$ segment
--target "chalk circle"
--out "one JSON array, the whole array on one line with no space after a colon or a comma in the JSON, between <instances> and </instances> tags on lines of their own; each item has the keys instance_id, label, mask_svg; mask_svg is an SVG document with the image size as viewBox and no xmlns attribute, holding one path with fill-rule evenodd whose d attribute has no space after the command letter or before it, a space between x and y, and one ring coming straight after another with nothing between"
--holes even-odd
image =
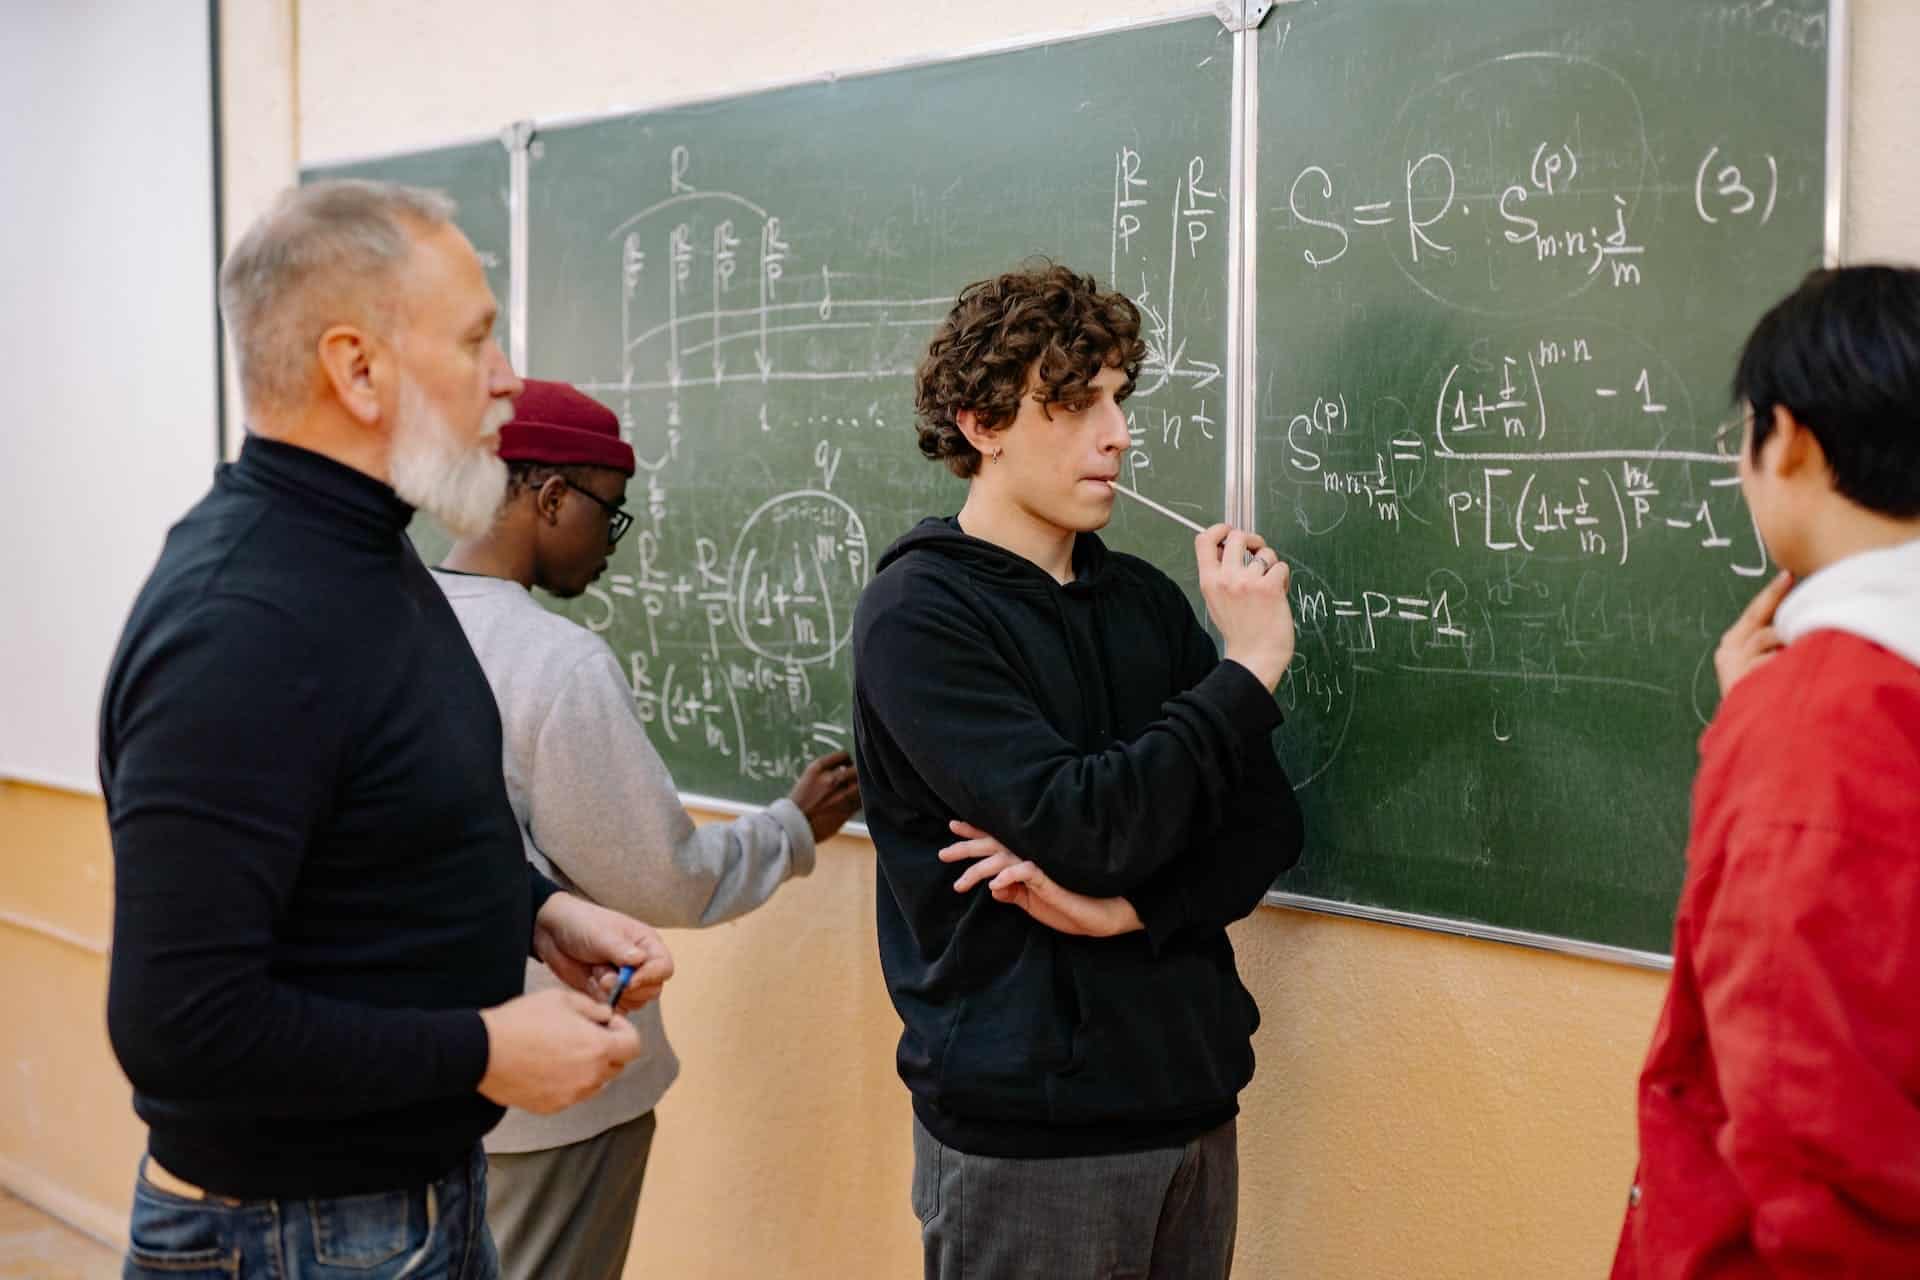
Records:
<instances>
[{"instance_id":1,"label":"chalk circle","mask_svg":"<svg viewBox=\"0 0 1920 1280\"><path fill-rule=\"evenodd\" d=\"M1623 213L1630 243L1646 247L1650 226L1635 221L1653 160L1642 105L1625 77L1596 61L1550 50L1503 54L1452 74L1405 100L1395 121L1401 131L1400 164L1388 172L1395 183L1396 233L1387 237L1395 265L1416 289L1444 305L1478 315L1533 315L1554 307L1613 278L1610 261L1599 261L1597 244L1615 231ZM1535 178L1538 156L1569 148L1580 166L1574 175L1571 161L1549 181L1551 194ZM1506 233L1526 235L1526 225L1502 214L1502 208L1538 223L1535 239L1511 242ZM1569 100L1582 104L1572 123L1557 124ZM1643 256L1620 256L1621 268L1646 269ZM1554 255L1538 257L1538 239L1556 239ZM1568 232L1585 248L1568 253ZM1408 216L1427 225L1416 234ZM1525 197L1507 194L1518 185Z\"/></svg>"},{"instance_id":2,"label":"chalk circle","mask_svg":"<svg viewBox=\"0 0 1920 1280\"><path fill-rule=\"evenodd\" d=\"M730 622L740 642L751 652L770 661L814 665L830 663L848 643L855 605L870 571L870 553L863 519L849 503L825 490L802 490L776 496L759 506L742 525L729 558Z\"/></svg>"}]
</instances>

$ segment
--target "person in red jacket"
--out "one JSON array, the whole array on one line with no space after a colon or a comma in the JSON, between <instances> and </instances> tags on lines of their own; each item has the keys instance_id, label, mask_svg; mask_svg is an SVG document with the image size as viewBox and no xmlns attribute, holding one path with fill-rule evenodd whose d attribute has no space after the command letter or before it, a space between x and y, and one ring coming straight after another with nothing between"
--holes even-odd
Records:
<instances>
[{"instance_id":1,"label":"person in red jacket","mask_svg":"<svg viewBox=\"0 0 1920 1280\"><path fill-rule=\"evenodd\" d=\"M1670 989L1639 1084L1640 1161L1613 1270L1614 1277L1920 1276L1920 270L1876 266L1816 271L1759 322L1741 356L1733 391L1748 411L1739 463L1741 487L1768 550L1784 571L1729 630L1714 657L1724 699L1702 741Z\"/></svg>"}]
</instances>

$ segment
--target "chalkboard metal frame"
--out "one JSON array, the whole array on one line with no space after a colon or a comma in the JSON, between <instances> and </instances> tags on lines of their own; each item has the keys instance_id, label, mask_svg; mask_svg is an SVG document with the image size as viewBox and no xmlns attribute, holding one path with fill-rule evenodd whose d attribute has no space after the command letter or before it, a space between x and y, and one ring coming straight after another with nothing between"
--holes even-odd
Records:
<instances>
[{"instance_id":1,"label":"chalkboard metal frame","mask_svg":"<svg viewBox=\"0 0 1920 1280\"><path fill-rule=\"evenodd\" d=\"M1252 460L1256 425L1253 369L1256 309L1254 244L1257 234L1257 80L1255 75L1258 28L1265 11L1239 26L1232 26L1234 57L1230 107L1229 252L1227 366L1232 378L1232 393L1227 397L1224 426L1226 475L1224 513L1237 525L1245 526L1254 501Z\"/></svg>"},{"instance_id":2,"label":"chalkboard metal frame","mask_svg":"<svg viewBox=\"0 0 1920 1280\"><path fill-rule=\"evenodd\" d=\"M722 91L592 111L539 117L510 124L503 135L512 157L512 278L515 283L509 316L515 337L514 367L524 367L528 321L527 274L528 266L529 156L541 132L629 116L728 101L778 90L876 75L1208 18L1221 19L1217 5L1196 4L1143 18L1127 19L1080 29L1042 33L950 51L938 51L856 67L750 84ZM1242 29L1231 28L1235 56L1229 113L1230 129L1228 324L1226 363L1230 374L1244 355L1254 319L1250 266L1239 258L1244 237L1250 233L1255 205L1248 159L1254 150L1249 111L1240 109L1251 90L1249 52L1257 35L1257 23ZM1229 397L1221 428L1226 441L1223 511L1233 513L1241 510L1243 475L1238 459L1251 456L1251 381L1235 379L1237 395ZM727 817L740 817L762 812L762 806L682 789L678 796L687 807ZM845 834L871 840L867 825L855 819L842 828Z\"/></svg>"},{"instance_id":3,"label":"chalkboard metal frame","mask_svg":"<svg viewBox=\"0 0 1920 1280\"><path fill-rule=\"evenodd\" d=\"M528 296L530 155L540 132L631 115L727 101L782 89L863 77L1207 18L1220 18L1217 8L1201 2L1143 18L1127 19L1080 29L1041 33L949 51L939 51L838 70L749 84L717 92L585 112L521 119L493 132L449 138L433 146L390 149L333 157L302 169L351 165L498 140L509 153L509 294L507 305L510 359L516 369L525 368L529 322ZM1232 129L1230 190L1228 370L1234 369L1252 325L1251 274L1237 259L1242 235L1250 229L1253 194L1243 160L1252 151L1247 114L1238 108L1249 89L1247 52L1257 31L1251 28L1233 30L1235 58L1230 119ZM1222 429L1227 441L1224 511L1239 511L1241 475L1236 459L1249 448L1251 432L1241 429L1252 397L1245 390L1230 399ZM762 807L721 797L682 790L678 797L691 808L732 818L761 812ZM871 839L869 829L857 819L844 826L845 834Z\"/></svg>"},{"instance_id":4,"label":"chalkboard metal frame","mask_svg":"<svg viewBox=\"0 0 1920 1280\"><path fill-rule=\"evenodd\" d=\"M1672 955L1536 932L1275 890L1264 897L1264 905L1419 929L1661 971L1671 971ZM1828 24L1823 257L1828 267L1842 261L1850 37L1849 0L1827 0ZM1245 160L1250 175L1258 144L1257 41L1247 40L1246 141L1249 153ZM1236 481L1231 472L1236 462L1246 468L1238 491L1244 493L1247 506L1230 508L1242 523L1251 517L1256 432L1246 431L1241 458L1229 458L1230 486ZM1257 379L1257 349L1248 341L1241 391L1250 398ZM1242 262L1250 283L1256 266L1253 237L1256 220L1249 216ZM1243 411L1247 423L1253 422L1250 402Z\"/></svg>"},{"instance_id":5,"label":"chalkboard metal frame","mask_svg":"<svg viewBox=\"0 0 1920 1280\"><path fill-rule=\"evenodd\" d=\"M526 369L529 307L528 274L530 258L528 204L530 185L529 149L534 129L532 121L519 121L502 130L501 138L509 153L509 209L510 223L509 246L509 359L515 371Z\"/></svg>"},{"instance_id":6,"label":"chalkboard metal frame","mask_svg":"<svg viewBox=\"0 0 1920 1280\"><path fill-rule=\"evenodd\" d=\"M1850 0L1829 0L1827 127L1826 144L1827 180L1825 194L1825 258L1828 267L1840 265L1844 251L1844 205L1850 78Z\"/></svg>"},{"instance_id":7,"label":"chalkboard metal frame","mask_svg":"<svg viewBox=\"0 0 1920 1280\"><path fill-rule=\"evenodd\" d=\"M1257 351L1254 343L1257 257L1258 21L1232 31L1234 46L1231 122L1228 367L1236 389L1226 410L1225 512L1242 524L1252 516L1256 459L1255 402ZM508 149L511 163L509 334L515 367L524 366L527 335L528 157L540 131L635 114L734 99L777 89L880 74L1220 15L1217 6L1199 5L1075 31L1055 32L734 88L724 92L516 122L495 134L451 140L445 147L495 139ZM1273 890L1263 898L1264 905L1402 926L1655 970L1671 970L1670 955L1549 934ZM1850 48L1849 0L1827 0L1828 26L1823 257L1830 266L1842 261ZM693 808L730 817L759 812L760 806L683 790L679 798ZM329 160L329 165L388 158L421 148ZM846 834L871 838L863 822L851 822Z\"/></svg>"}]
</instances>

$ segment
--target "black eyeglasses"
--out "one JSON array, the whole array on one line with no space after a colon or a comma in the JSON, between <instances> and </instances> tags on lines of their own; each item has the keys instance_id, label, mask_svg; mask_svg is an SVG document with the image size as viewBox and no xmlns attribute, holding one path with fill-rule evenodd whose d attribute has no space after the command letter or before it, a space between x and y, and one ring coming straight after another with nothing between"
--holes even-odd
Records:
<instances>
[{"instance_id":1,"label":"black eyeglasses","mask_svg":"<svg viewBox=\"0 0 1920 1280\"><path fill-rule=\"evenodd\" d=\"M634 516L615 504L604 499L581 486L563 477L563 481L569 489L588 498L607 513L609 520L608 538L609 550L616 545L632 525Z\"/></svg>"},{"instance_id":2,"label":"black eyeglasses","mask_svg":"<svg viewBox=\"0 0 1920 1280\"><path fill-rule=\"evenodd\" d=\"M1740 413L1722 422L1715 431L1713 441L1716 452L1725 457L1737 457L1741 450L1752 411L1743 409Z\"/></svg>"}]
</instances>

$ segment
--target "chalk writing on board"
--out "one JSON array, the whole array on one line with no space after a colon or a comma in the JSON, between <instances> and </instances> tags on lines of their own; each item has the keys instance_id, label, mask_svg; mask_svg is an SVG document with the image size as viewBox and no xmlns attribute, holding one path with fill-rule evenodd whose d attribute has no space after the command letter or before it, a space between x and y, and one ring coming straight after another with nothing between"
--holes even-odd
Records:
<instances>
[{"instance_id":1,"label":"chalk writing on board","mask_svg":"<svg viewBox=\"0 0 1920 1280\"><path fill-rule=\"evenodd\" d=\"M575 371L575 382L612 404L639 460L629 499L637 524L610 572L575 610L575 616L618 646L640 715L677 759L698 758L752 784L789 779L811 755L850 743L846 680L851 619L879 546L920 513L907 495L924 490L932 470L911 448L912 371L964 280L936 292L920 277L892 274L917 233L945 243L972 233L944 204L939 187L912 187L909 216L877 213L852 241L750 188L706 186L700 145L667 142L634 204L613 213L596 239L609 299L618 296L617 368ZM1130 483L1150 490L1170 455L1221 450L1225 354L1195 317L1224 307L1225 183L1204 156L1131 142L1113 149L1112 184L1081 192L1090 227L1110 231L1106 261L1068 259L1070 265L1099 272L1138 303L1147 355L1125 413L1131 439L1121 466Z\"/></svg>"},{"instance_id":2,"label":"chalk writing on board","mask_svg":"<svg viewBox=\"0 0 1920 1280\"><path fill-rule=\"evenodd\" d=\"M1597 288L1639 290L1661 266L1641 224L1666 198L1684 195L1700 222L1732 233L1742 225L1767 226L1785 185L1812 181L1813 175L1783 173L1777 153L1758 149L1736 154L1717 138L1683 143L1697 159L1684 186L1663 183L1653 167L1640 101L1623 76L1596 61L1559 53L1533 50L1503 55L1448 77L1408 100L1399 114L1408 131L1406 154L1385 183L1358 178L1330 161L1302 164L1288 180L1281 233L1288 250L1317 270L1337 270L1356 255L1385 253L1419 290L1448 305L1486 314L1517 314ZM1571 136L1528 136L1524 121L1551 115L1537 106L1553 93L1589 98L1596 107L1575 118ZM1484 144L1419 143L1451 134L1486 137ZM1615 122L1612 132L1582 123L1588 116Z\"/></svg>"},{"instance_id":3,"label":"chalk writing on board","mask_svg":"<svg viewBox=\"0 0 1920 1280\"><path fill-rule=\"evenodd\" d=\"M1647 654L1675 641L1709 647L1716 632L1698 603L1661 601L1658 588L1629 574L1637 550L1657 543L1699 556L1737 578L1758 578L1770 569L1757 529L1738 492L1737 458L1718 447L1689 448L1676 441L1699 430L1682 380L1646 345L1594 322L1587 333L1492 326L1433 369L1425 405L1392 395L1330 387L1292 413L1281 444L1278 516L1292 520L1308 548L1355 520L1364 520L1438 566L1427 582L1393 583L1346 574L1315 581L1297 573L1293 604L1302 633L1320 638L1321 649L1300 659L1281 694L1328 713L1365 690L1351 665L1393 657L1380 668L1509 683L1602 684L1627 692L1677 696L1681 691L1638 674ZM1572 599L1552 584L1566 566L1585 566ZM1510 716L1494 736L1504 743L1515 736Z\"/></svg>"},{"instance_id":4,"label":"chalk writing on board","mask_svg":"<svg viewBox=\"0 0 1920 1280\"><path fill-rule=\"evenodd\" d=\"M1760 578L1771 566L1739 490L1735 456L1714 444L1682 374L1620 314L1672 270L1652 231L1677 216L1719 238L1769 226L1784 190L1816 176L1784 170L1778 151L1712 137L1662 139L1684 158L1668 179L1654 166L1640 99L1622 76L1597 61L1556 52L1519 52L1487 59L1411 95L1398 114L1399 158L1307 159L1284 173L1277 235L1283 250L1334 285L1363 258L1388 259L1413 289L1457 319L1431 365L1381 376L1378 352L1262 413L1282 424L1263 519L1291 521L1293 537L1332 577L1296 573L1294 608L1304 643L1280 695L1314 713L1293 722L1310 783L1341 751L1345 724L1374 674L1483 682L1494 708L1482 731L1502 745L1525 739L1525 718L1502 705L1498 689L1607 688L1627 697L1701 697L1645 672L1652 654L1677 645L1708 652L1716 631L1699 602L1669 599L1635 573L1636 557L1696 556L1734 578ZM1357 520L1435 567L1432 582L1383 582L1337 555ZM1569 308L1611 297L1608 322ZM1547 108L1556 97L1592 104L1571 118Z\"/></svg>"}]
</instances>

